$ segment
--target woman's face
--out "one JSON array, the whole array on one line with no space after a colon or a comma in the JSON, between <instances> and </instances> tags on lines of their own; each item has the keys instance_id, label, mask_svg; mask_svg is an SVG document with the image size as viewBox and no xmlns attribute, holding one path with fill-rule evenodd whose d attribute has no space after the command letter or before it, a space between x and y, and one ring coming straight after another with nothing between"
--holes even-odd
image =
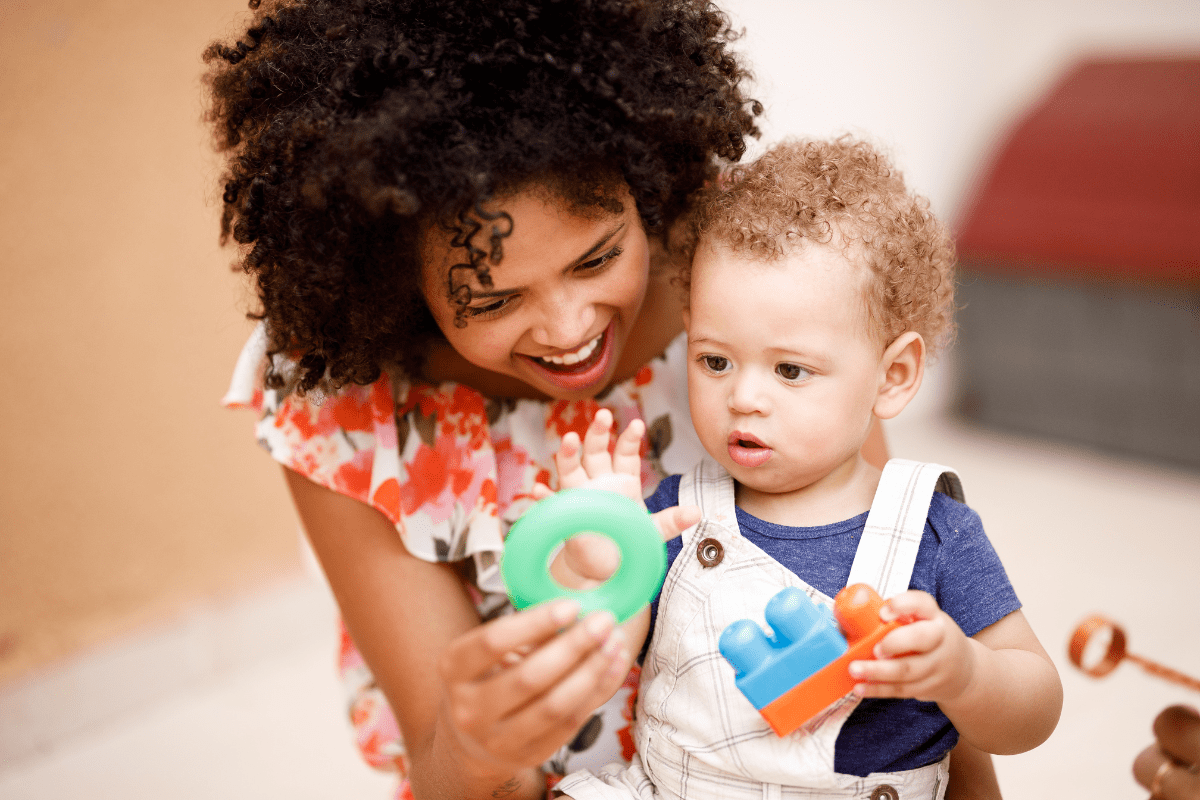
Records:
<instances>
[{"instance_id":1,"label":"woman's face","mask_svg":"<svg viewBox=\"0 0 1200 800\"><path fill-rule=\"evenodd\" d=\"M463 317L465 328L454 325L458 307L449 293L449 268L467 261L465 248L451 246L451 234L435 227L427 233L423 249L422 288L427 304L447 341L465 359L479 368L516 378L554 398L576 399L594 396L609 384L642 305L649 277L649 245L632 197L626 191L619 198L625 210L618 214L597 209L582 217L550 192L528 190L485 205L487 212L505 212L512 220L511 234L501 239L503 254L500 264L490 265L491 287L484 287L470 269L455 270L455 280L468 283L472 298ZM487 252L493 224L508 227L502 219L484 224L472 243Z\"/></svg>"}]
</instances>

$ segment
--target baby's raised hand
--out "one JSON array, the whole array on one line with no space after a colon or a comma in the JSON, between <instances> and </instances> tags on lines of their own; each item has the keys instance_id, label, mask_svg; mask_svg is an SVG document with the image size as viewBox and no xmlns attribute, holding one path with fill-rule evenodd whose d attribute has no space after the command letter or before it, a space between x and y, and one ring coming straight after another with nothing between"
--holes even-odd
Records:
<instances>
[{"instance_id":1,"label":"baby's raised hand","mask_svg":"<svg viewBox=\"0 0 1200 800\"><path fill-rule=\"evenodd\" d=\"M559 474L560 489L583 487L605 489L617 492L642 503L640 446L645 427L641 420L634 419L617 438L613 453L609 453L609 441L614 422L610 410L600 409L586 431L582 443L576 433L570 432L564 435L555 459Z\"/></svg>"},{"instance_id":2,"label":"baby's raised hand","mask_svg":"<svg viewBox=\"0 0 1200 800\"><path fill-rule=\"evenodd\" d=\"M881 698L913 698L924 701L945 702L958 698L969 686L975 667L975 648L956 622L940 609L932 596L922 591L910 590L888 600L880 610L880 618L885 622L900 619L910 621L889 633L874 647L875 660L853 661L849 668L852 677L863 682L855 686L854 692L862 697Z\"/></svg>"},{"instance_id":3,"label":"baby's raised hand","mask_svg":"<svg viewBox=\"0 0 1200 800\"><path fill-rule=\"evenodd\" d=\"M574 431L564 435L555 457L561 489L588 488L614 491L642 504L640 448L645 425L641 420L633 420L617 438L613 452L608 451L613 422L611 411L602 408L596 414L581 440ZM560 583L571 588L588 588L606 579L615 572L619 564L619 552L605 536L583 535L570 538L551 565L551 572ZM665 509L652 516L664 540L672 538L699 520L699 510L690 506ZM552 493L548 486L535 486L534 496L540 500Z\"/></svg>"}]
</instances>

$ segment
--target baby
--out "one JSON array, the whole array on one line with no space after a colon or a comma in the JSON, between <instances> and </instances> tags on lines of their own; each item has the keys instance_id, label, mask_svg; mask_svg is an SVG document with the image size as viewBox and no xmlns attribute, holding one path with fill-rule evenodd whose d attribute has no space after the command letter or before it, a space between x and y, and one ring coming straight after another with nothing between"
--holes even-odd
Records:
<instances>
[{"instance_id":1,"label":"baby","mask_svg":"<svg viewBox=\"0 0 1200 800\"><path fill-rule=\"evenodd\" d=\"M951 750L960 736L989 754L1013 754L1036 747L1052 733L1061 710L1061 685L1055 668L1022 614L1017 597L952 469L894 459L881 473L860 455L873 424L897 416L918 393L927 361L950 336L953 325L953 247L947 231L884 158L866 143L844 139L782 144L710 191L694 216L695 256L687 275L688 388L692 422L709 458L685 475L666 478L646 503L651 511L695 504L703 518L667 544L670 567L652 616L635 717L636 755L631 765L566 776L556 789L577 800L600 798L942 798ZM824 604L848 583L866 582L887 599L879 618L906 621L875 645L874 659L851 662L854 689L790 735L779 737L734 684L735 669L717 653L724 627L744 617L762 622L765 601L789 585ZM583 439L565 436L558 458L562 484L569 487L616 472L634 475L641 424L627 427L608 456L612 416L600 413ZM587 562L586 537L555 569Z\"/></svg>"}]
</instances>

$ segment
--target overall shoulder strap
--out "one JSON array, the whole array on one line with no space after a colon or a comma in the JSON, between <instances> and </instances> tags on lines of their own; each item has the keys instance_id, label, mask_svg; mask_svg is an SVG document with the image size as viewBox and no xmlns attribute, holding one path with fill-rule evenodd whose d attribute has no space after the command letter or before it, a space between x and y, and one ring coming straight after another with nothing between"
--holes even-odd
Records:
<instances>
[{"instance_id":1,"label":"overall shoulder strap","mask_svg":"<svg viewBox=\"0 0 1200 800\"><path fill-rule=\"evenodd\" d=\"M715 461L706 456L694 467L682 476L679 488L679 505L695 505L701 509L702 518L716 522L735 531L738 530L735 508L735 492L732 477Z\"/></svg>"},{"instance_id":2,"label":"overall shoulder strap","mask_svg":"<svg viewBox=\"0 0 1200 800\"><path fill-rule=\"evenodd\" d=\"M936 464L897 459L891 459L884 468L846 584L868 583L885 599L896 595L908 589L926 521L933 492L938 489L961 503L965 500L958 474L951 468Z\"/></svg>"}]
</instances>

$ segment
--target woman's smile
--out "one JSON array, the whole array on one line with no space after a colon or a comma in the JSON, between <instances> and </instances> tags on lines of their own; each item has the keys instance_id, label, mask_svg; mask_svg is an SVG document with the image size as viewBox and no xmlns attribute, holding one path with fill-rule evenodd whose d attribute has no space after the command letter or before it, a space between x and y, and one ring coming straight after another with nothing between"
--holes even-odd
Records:
<instances>
[{"instance_id":1,"label":"woman's smile","mask_svg":"<svg viewBox=\"0 0 1200 800\"><path fill-rule=\"evenodd\" d=\"M534 188L496 201L490 212L506 215L513 221L499 263L489 264L490 285L484 287L473 274L466 280L472 296L461 309L446 288L449 268L463 261L462 247L455 247L449 235L432 235L426 246L425 294L427 303L447 341L460 356L478 368L520 380L539 393L562 399L593 397L613 381L620 358L639 315L649 281L649 245L634 201L626 192L618 196L623 210L577 209L546 190Z\"/></svg>"},{"instance_id":2,"label":"woman's smile","mask_svg":"<svg viewBox=\"0 0 1200 800\"><path fill-rule=\"evenodd\" d=\"M542 373L544 379L566 391L572 392L594 385L606 376L613 361L614 352L612 330L615 323L611 321L602 333L574 350L562 354L543 356L531 356L519 354L531 366Z\"/></svg>"}]
</instances>

